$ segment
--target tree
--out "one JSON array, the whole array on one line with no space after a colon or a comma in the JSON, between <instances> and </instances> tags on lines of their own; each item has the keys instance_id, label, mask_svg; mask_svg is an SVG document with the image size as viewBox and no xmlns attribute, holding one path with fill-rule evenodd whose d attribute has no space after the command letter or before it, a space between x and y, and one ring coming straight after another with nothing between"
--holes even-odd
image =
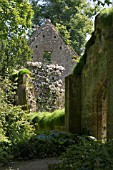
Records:
<instances>
[{"instance_id":1,"label":"tree","mask_svg":"<svg viewBox=\"0 0 113 170\"><path fill-rule=\"evenodd\" d=\"M57 27L61 34L63 36L67 43L71 45L78 54L79 55L81 55L83 53L86 41L86 38L89 33L90 35L93 29L93 23L91 19L97 12L99 9L98 5L95 5L95 7L91 7L90 3L87 3L86 0L43 0L43 3L41 4L40 5L39 0L38 1L34 0L31 0L32 2L34 13L33 23L36 25L38 25L42 24L45 18L49 18L53 24Z\"/></svg>"},{"instance_id":2,"label":"tree","mask_svg":"<svg viewBox=\"0 0 113 170\"><path fill-rule=\"evenodd\" d=\"M106 5L110 5L111 4L111 0L104 0L104 2L101 0L93 0L93 1L98 3L99 6L101 3L102 6Z\"/></svg>"},{"instance_id":3,"label":"tree","mask_svg":"<svg viewBox=\"0 0 113 170\"><path fill-rule=\"evenodd\" d=\"M7 73L7 72L10 73L12 72L14 68L18 67L26 62L26 60L30 59L31 55L31 51L28 46L27 44L26 37L27 32L26 34L27 29L31 27L32 21L31 23L33 12L31 6L28 2L28 0L0 0L0 74L3 75Z\"/></svg>"}]
</instances>

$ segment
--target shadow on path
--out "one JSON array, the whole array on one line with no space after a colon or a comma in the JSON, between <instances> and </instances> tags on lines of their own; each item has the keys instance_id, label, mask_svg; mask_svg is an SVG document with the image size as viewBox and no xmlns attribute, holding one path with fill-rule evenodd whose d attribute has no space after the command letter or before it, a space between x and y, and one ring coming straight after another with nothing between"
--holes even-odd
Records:
<instances>
[{"instance_id":1,"label":"shadow on path","mask_svg":"<svg viewBox=\"0 0 113 170\"><path fill-rule=\"evenodd\" d=\"M6 166L0 167L0 170L48 170L48 165L51 164L55 163L59 163L59 162L58 158L48 158L44 159L38 159L26 161L19 161L10 163L10 165Z\"/></svg>"}]
</instances>

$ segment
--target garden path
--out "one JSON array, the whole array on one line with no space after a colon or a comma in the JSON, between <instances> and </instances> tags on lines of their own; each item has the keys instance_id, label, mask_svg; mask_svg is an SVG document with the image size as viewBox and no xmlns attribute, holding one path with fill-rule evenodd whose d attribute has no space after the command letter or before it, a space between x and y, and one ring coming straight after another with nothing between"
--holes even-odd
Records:
<instances>
[{"instance_id":1,"label":"garden path","mask_svg":"<svg viewBox=\"0 0 113 170\"><path fill-rule=\"evenodd\" d=\"M58 158L54 157L54 158L38 159L26 161L19 161L10 163L9 166L0 167L0 170L48 170L48 165L50 164L57 163L59 162Z\"/></svg>"}]
</instances>

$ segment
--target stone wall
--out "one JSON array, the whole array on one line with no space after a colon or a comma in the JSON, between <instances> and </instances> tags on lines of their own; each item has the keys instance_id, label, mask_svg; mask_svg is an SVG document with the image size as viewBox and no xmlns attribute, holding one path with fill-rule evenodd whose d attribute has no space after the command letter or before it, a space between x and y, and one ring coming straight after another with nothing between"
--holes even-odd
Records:
<instances>
[{"instance_id":1,"label":"stone wall","mask_svg":"<svg viewBox=\"0 0 113 170\"><path fill-rule=\"evenodd\" d=\"M37 28L37 29L30 40L29 41L29 45L30 47L33 51L33 62L40 62L44 64L48 64L44 59L44 53L47 52L50 54L50 64L59 64L57 65L62 66L65 68L65 72L63 72L62 76L63 78L72 73L73 67L74 67L76 63L74 62L72 58L77 55L73 49L68 45L66 44L64 40L54 26L55 25L52 25L51 21L47 19L43 25Z\"/></svg>"},{"instance_id":2,"label":"stone wall","mask_svg":"<svg viewBox=\"0 0 113 170\"><path fill-rule=\"evenodd\" d=\"M17 94L17 105L21 105L23 109L25 109L26 111L26 109L30 112L35 112L36 110L36 102L34 92L34 88L33 83L31 77L28 76L30 75L24 74L23 75L19 75L18 77L18 81Z\"/></svg>"},{"instance_id":3,"label":"stone wall","mask_svg":"<svg viewBox=\"0 0 113 170\"><path fill-rule=\"evenodd\" d=\"M113 113L112 115L113 109L113 23L113 18L110 12L111 9L107 9L106 11L102 11L96 18L95 25L95 30L91 38L88 42L86 46L86 50L84 55L81 59L77 66L75 67L72 80L69 75L67 78L70 84L75 84L74 88L71 86L66 88L66 93L67 95L72 92L73 97L66 98L66 108L68 108L66 112L66 126L68 131L73 131L69 129L74 126L74 133L86 133L94 136L99 139L109 138L113 138ZM82 126L76 132L76 127L78 127L77 121L78 120ZM77 119L70 124L70 119L68 119L72 115L72 119ZM78 82L78 76L82 80ZM76 98L78 99L78 103L76 102ZM81 123L79 120L81 116ZM78 107L80 109L78 112ZM79 118L77 117L79 113Z\"/></svg>"},{"instance_id":4,"label":"stone wall","mask_svg":"<svg viewBox=\"0 0 113 170\"><path fill-rule=\"evenodd\" d=\"M65 82L65 92L66 90L65 97L65 119L66 131L69 131L73 133L80 133L81 131L81 77L73 75L68 75L70 76L66 77Z\"/></svg>"},{"instance_id":5,"label":"stone wall","mask_svg":"<svg viewBox=\"0 0 113 170\"><path fill-rule=\"evenodd\" d=\"M35 95L37 103L37 110L40 111L52 111L56 109L60 109L64 107L65 84L65 77L72 73L74 67L76 63L73 58L77 55L74 51L64 40L54 26L50 21L51 20L46 20L44 24L42 26L38 27L37 28L35 32L29 41L29 45L30 47L33 51L33 59L30 66L30 63L28 63L27 67L31 70L34 81L35 93Z\"/></svg>"}]
</instances>

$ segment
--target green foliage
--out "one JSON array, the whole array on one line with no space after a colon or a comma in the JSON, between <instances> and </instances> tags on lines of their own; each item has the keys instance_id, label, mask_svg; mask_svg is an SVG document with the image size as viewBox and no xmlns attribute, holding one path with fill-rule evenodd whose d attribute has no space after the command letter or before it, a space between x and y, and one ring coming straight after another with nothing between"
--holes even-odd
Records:
<instances>
[{"instance_id":1,"label":"green foliage","mask_svg":"<svg viewBox=\"0 0 113 170\"><path fill-rule=\"evenodd\" d=\"M18 143L22 141L24 142L27 138L29 141L29 139L34 133L34 129L32 125L27 121L26 113L18 106L14 106L10 103L12 103L12 99L11 98L13 95L13 90L12 92L13 87L10 87L10 82L7 78L1 80L0 83L0 121L0 164L5 163L10 159L13 157L12 152L12 147L13 147ZM9 88L8 86L9 84Z\"/></svg>"},{"instance_id":2,"label":"green foliage","mask_svg":"<svg viewBox=\"0 0 113 170\"><path fill-rule=\"evenodd\" d=\"M17 84L12 82L12 81L7 78L4 78L0 77L0 94L1 98L0 102L2 102L1 107L3 103L4 104L5 101L7 104L15 104L15 100L17 87Z\"/></svg>"},{"instance_id":3,"label":"green foliage","mask_svg":"<svg viewBox=\"0 0 113 170\"><path fill-rule=\"evenodd\" d=\"M99 16L98 15L101 25L104 27L109 27L110 28L113 24L113 8L111 8L113 7L102 10Z\"/></svg>"},{"instance_id":4,"label":"green foliage","mask_svg":"<svg viewBox=\"0 0 113 170\"><path fill-rule=\"evenodd\" d=\"M75 145L74 145L67 149L66 153L63 154L61 158L61 164L57 165L54 165L49 168L52 170L69 170L67 169L75 170L79 170L77 169L83 170L81 169L90 170L109 170L113 169L113 160L112 156L108 151L109 145L107 144L102 143L98 141L88 140L84 138L80 141ZM108 147L107 149L106 144ZM113 151L112 149L111 153Z\"/></svg>"},{"instance_id":5,"label":"green foliage","mask_svg":"<svg viewBox=\"0 0 113 170\"><path fill-rule=\"evenodd\" d=\"M60 24L56 23L56 27L57 29L60 33L64 39L67 44L70 44L70 34L67 29L66 26L63 25L59 23Z\"/></svg>"},{"instance_id":6,"label":"green foliage","mask_svg":"<svg viewBox=\"0 0 113 170\"><path fill-rule=\"evenodd\" d=\"M8 146L8 142L7 144L4 140L4 142L0 142L0 166L4 165L4 164L8 163L9 160L11 160L12 156L11 156L9 147Z\"/></svg>"},{"instance_id":7,"label":"green foliage","mask_svg":"<svg viewBox=\"0 0 113 170\"><path fill-rule=\"evenodd\" d=\"M13 71L13 70L16 66L17 68L21 65L24 65L26 61L27 60L31 58L31 51L27 44L26 37L26 33L27 29L31 27L31 20L33 12L31 8L31 6L28 2L28 0L24 1L25 0L20 1L12 0L13 1L4 0L0 0L0 44L0 56L1 54L0 61L0 75L6 75Z\"/></svg>"},{"instance_id":8,"label":"green foliage","mask_svg":"<svg viewBox=\"0 0 113 170\"><path fill-rule=\"evenodd\" d=\"M75 144L76 140L75 139L77 138L72 135L65 132L51 131L48 133L42 133L38 135L34 136L29 140L27 140L23 142L21 142L14 146L12 151L14 155L15 159L21 159L38 158L51 157L55 156L59 156L62 152L66 151L66 147L67 148L71 145Z\"/></svg>"},{"instance_id":9,"label":"green foliage","mask_svg":"<svg viewBox=\"0 0 113 170\"><path fill-rule=\"evenodd\" d=\"M28 114L28 118L35 127L37 132L40 130L50 130L54 129L59 130L63 130L64 128L64 121L65 117L64 119L65 116L64 109L60 110L57 110L53 112L49 113L51 112L46 112L32 113Z\"/></svg>"},{"instance_id":10,"label":"green foliage","mask_svg":"<svg viewBox=\"0 0 113 170\"><path fill-rule=\"evenodd\" d=\"M49 18L51 21L57 28L60 32L65 41L73 47L73 48L77 53L79 55L83 54L84 49L85 47L86 39L87 35L91 34L93 27L92 16L93 16L98 12L100 8L97 4L92 7L91 4L86 2L86 0L43 0L44 3L40 4L39 1L31 0L34 12L34 14L33 23L36 25L41 25L43 22L45 18Z\"/></svg>"},{"instance_id":11,"label":"green foliage","mask_svg":"<svg viewBox=\"0 0 113 170\"><path fill-rule=\"evenodd\" d=\"M10 155L9 157L9 151L8 144L9 146L9 141L5 135L5 133L3 129L3 127L0 119L0 166L3 165L3 164L8 162L11 157Z\"/></svg>"},{"instance_id":12,"label":"green foliage","mask_svg":"<svg viewBox=\"0 0 113 170\"><path fill-rule=\"evenodd\" d=\"M80 59L76 66L75 67L73 71L73 74L77 75L81 75L81 73L86 62L86 54L84 54Z\"/></svg>"},{"instance_id":13,"label":"green foliage","mask_svg":"<svg viewBox=\"0 0 113 170\"><path fill-rule=\"evenodd\" d=\"M1 114L0 112L0 117L3 128L5 132L5 134L11 142L13 144L17 143L22 140L22 141L26 139L30 139L28 138L32 135L33 131L32 127L28 121L27 120L26 116L24 112L20 107L9 105L7 105L7 106L3 108L5 109L0 108Z\"/></svg>"},{"instance_id":14,"label":"green foliage","mask_svg":"<svg viewBox=\"0 0 113 170\"><path fill-rule=\"evenodd\" d=\"M19 76L21 76L25 74L29 75L30 77L31 73L30 70L29 70L25 68L21 69L19 69L19 70L15 72L10 75L10 79L13 83L17 83L18 86L18 82Z\"/></svg>"},{"instance_id":15,"label":"green foliage","mask_svg":"<svg viewBox=\"0 0 113 170\"><path fill-rule=\"evenodd\" d=\"M103 6L107 4L108 5L112 4L111 3L110 0L104 0L104 2L101 0L93 0L95 3L96 1L99 6L101 4Z\"/></svg>"},{"instance_id":16,"label":"green foliage","mask_svg":"<svg viewBox=\"0 0 113 170\"><path fill-rule=\"evenodd\" d=\"M31 74L30 70L29 70L25 68L21 69L18 71L19 76L20 75L27 74L27 75L31 75Z\"/></svg>"}]
</instances>

